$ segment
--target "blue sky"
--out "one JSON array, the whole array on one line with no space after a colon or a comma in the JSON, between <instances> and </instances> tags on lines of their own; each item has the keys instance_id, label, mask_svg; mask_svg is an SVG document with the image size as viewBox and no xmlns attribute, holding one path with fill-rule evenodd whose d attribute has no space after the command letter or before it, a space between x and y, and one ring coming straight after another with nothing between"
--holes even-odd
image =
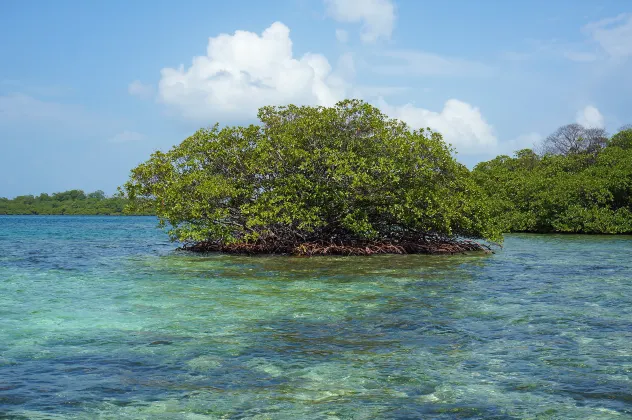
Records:
<instances>
[{"instance_id":1,"label":"blue sky","mask_svg":"<svg viewBox=\"0 0 632 420\"><path fill-rule=\"evenodd\" d=\"M215 2L146 0L94 2L6 0L0 3L0 160L0 197L75 189L113 191L126 180L130 169L147 158L152 151L168 149L204 125L253 123L260 105L292 103L326 105L347 97L360 97L416 127L432 127L457 148L459 160L468 165L532 145L561 125L574 122L606 128L611 133L632 119L632 3L627 0L486 1L358 0L296 0Z\"/></svg>"}]
</instances>

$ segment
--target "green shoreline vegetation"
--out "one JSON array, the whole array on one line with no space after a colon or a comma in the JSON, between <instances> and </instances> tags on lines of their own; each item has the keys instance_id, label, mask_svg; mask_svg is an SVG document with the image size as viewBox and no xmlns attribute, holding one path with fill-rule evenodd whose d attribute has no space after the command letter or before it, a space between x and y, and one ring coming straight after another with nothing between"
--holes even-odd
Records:
<instances>
[{"instance_id":1,"label":"green shoreline vegetation","mask_svg":"<svg viewBox=\"0 0 632 420\"><path fill-rule=\"evenodd\" d=\"M500 223L503 232L614 234L632 234L632 126L625 126L610 139L603 129L588 129L574 123L560 128L541 143L539 153L526 149L516 152L514 157L499 156L492 160L478 164L471 173L478 183L485 189L490 198L493 217Z\"/></svg>"},{"instance_id":2,"label":"green shoreline vegetation","mask_svg":"<svg viewBox=\"0 0 632 420\"><path fill-rule=\"evenodd\" d=\"M128 203L127 199L118 195L110 197L106 196L104 192L100 190L86 194L83 190L71 190L67 191L50 194L43 193L37 196L29 195L20 196L10 199L0 197L0 215L121 215L125 214L136 215L147 215L152 213L143 213L139 212L127 213L124 210Z\"/></svg>"}]
</instances>

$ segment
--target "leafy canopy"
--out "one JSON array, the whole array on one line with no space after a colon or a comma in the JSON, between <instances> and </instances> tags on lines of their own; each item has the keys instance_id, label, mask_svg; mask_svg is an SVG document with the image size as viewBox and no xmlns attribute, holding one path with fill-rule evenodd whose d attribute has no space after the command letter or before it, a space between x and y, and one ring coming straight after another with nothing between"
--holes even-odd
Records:
<instances>
[{"instance_id":1,"label":"leafy canopy","mask_svg":"<svg viewBox=\"0 0 632 420\"><path fill-rule=\"evenodd\" d=\"M632 149L632 127L625 127L612 137L609 142L609 146L618 147L622 149L628 150Z\"/></svg>"},{"instance_id":2,"label":"leafy canopy","mask_svg":"<svg viewBox=\"0 0 632 420\"><path fill-rule=\"evenodd\" d=\"M332 107L264 107L259 110L260 125L201 129L168 152L155 152L150 159L133 170L124 190L131 201L130 211L154 209L163 227L169 225L170 238L188 243L208 241L225 244L264 241L283 243L298 243L307 241L396 240L432 235L436 237L465 237L501 240L500 232L490 220L488 204L482 191L474 182L467 168L455 161L440 134L425 130L412 130L402 122L388 118L375 107L358 100L345 100Z\"/></svg>"},{"instance_id":3,"label":"leafy canopy","mask_svg":"<svg viewBox=\"0 0 632 420\"><path fill-rule=\"evenodd\" d=\"M478 164L473 171L475 179L489 194L493 202L494 216L499 222L504 232L543 232L607 233L611 234L632 233L632 130L627 129L615 134L604 147L569 150L564 154L547 154L540 156L528 149L516 152L515 157L503 156Z\"/></svg>"}]
</instances>

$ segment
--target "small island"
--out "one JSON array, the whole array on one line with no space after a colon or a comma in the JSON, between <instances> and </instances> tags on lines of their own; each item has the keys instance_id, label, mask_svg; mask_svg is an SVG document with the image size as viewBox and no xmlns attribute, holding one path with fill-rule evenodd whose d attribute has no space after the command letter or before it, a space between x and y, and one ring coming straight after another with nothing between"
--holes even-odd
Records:
<instances>
[{"instance_id":1,"label":"small island","mask_svg":"<svg viewBox=\"0 0 632 420\"><path fill-rule=\"evenodd\" d=\"M387 253L451 253L488 250L488 242L502 241L502 230L492 214L491 202L465 166L457 162L441 135L428 129L413 130L401 121L390 119L373 106L360 100L345 100L332 107L288 106L260 108L258 125L201 129L168 152L155 152L148 161L135 168L122 190L130 200L129 211L155 213L172 239L181 242L187 250L255 254L325 255L329 254L364 255Z\"/></svg>"}]
</instances>

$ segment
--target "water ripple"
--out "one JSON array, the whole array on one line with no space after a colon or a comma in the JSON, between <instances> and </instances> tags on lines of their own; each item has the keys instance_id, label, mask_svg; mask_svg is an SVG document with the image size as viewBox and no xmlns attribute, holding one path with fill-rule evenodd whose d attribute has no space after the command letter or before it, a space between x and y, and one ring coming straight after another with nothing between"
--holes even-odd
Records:
<instances>
[{"instance_id":1,"label":"water ripple","mask_svg":"<svg viewBox=\"0 0 632 420\"><path fill-rule=\"evenodd\" d=\"M151 418L156 419L226 418L279 419L469 418L502 419L527 418L611 419L632 417L632 239L628 237L508 235L504 249L492 256L469 255L449 257L405 256L307 258L195 255L175 251L150 217L0 217L0 418L35 419Z\"/></svg>"}]
</instances>

